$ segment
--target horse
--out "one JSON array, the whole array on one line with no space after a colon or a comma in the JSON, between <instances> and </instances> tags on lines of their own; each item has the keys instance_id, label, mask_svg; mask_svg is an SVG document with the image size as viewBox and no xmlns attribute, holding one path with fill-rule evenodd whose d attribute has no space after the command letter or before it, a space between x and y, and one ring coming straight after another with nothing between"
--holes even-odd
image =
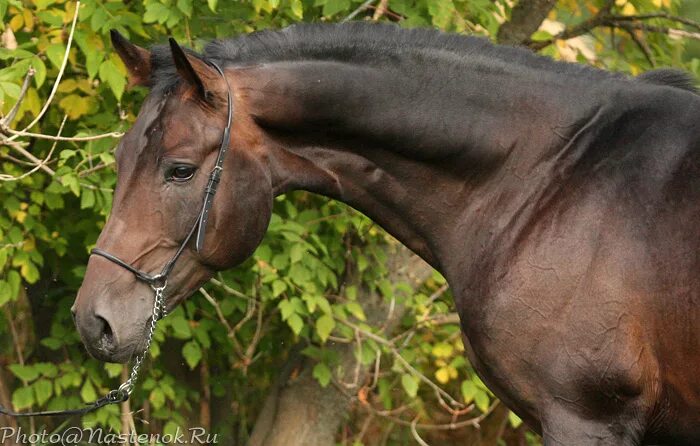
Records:
<instances>
[{"instance_id":1,"label":"horse","mask_svg":"<svg viewBox=\"0 0 700 446\"><path fill-rule=\"evenodd\" d=\"M444 275L452 289L468 358L491 391L540 435L546 445L700 445L700 98L686 75L672 70L653 71L635 78L581 65L557 62L524 49L494 45L486 40L420 29L407 30L392 26L351 23L295 26L210 42L201 55L176 44L143 49L113 31L112 44L128 70L130 84L150 88L137 119L116 150L118 178L111 213L95 245L123 263L98 255L91 256L72 311L83 342L94 358L123 363L142 348L151 317L152 291L133 271L155 271L174 258L165 293L169 310L187 298L216 272L237 266L252 254L267 229L274 197L293 190L305 190L339 200L364 213ZM197 247L190 240L198 220L203 190L209 187L212 171L219 171L219 192L207 212L208 227L200 226ZM229 152L218 168L221 147Z\"/></svg>"}]
</instances>

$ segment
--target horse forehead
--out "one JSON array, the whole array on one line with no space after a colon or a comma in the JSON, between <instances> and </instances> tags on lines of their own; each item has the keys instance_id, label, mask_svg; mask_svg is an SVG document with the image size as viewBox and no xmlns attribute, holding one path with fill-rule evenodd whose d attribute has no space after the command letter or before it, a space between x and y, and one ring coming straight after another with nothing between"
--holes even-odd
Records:
<instances>
[{"instance_id":1,"label":"horse forehead","mask_svg":"<svg viewBox=\"0 0 700 446\"><path fill-rule=\"evenodd\" d=\"M120 168L127 167L125 163L131 164L136 163L150 145L149 143L153 133L159 129L159 122L165 103L165 98L155 99L148 97L139 111L138 117L133 125L123 138L115 154Z\"/></svg>"},{"instance_id":2,"label":"horse forehead","mask_svg":"<svg viewBox=\"0 0 700 446\"><path fill-rule=\"evenodd\" d=\"M220 122L220 118L215 111L204 107L191 100L185 100L181 102L168 105L163 113L162 122L163 127L162 142L162 149L166 151L178 147L201 148L217 143L220 138L220 134L225 124Z\"/></svg>"}]
</instances>

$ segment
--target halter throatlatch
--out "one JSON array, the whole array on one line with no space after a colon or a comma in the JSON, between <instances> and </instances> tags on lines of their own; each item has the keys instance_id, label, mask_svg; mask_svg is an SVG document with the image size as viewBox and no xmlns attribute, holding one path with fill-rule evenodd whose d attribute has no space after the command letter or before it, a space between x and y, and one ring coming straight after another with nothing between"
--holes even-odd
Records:
<instances>
[{"instance_id":1,"label":"halter throatlatch","mask_svg":"<svg viewBox=\"0 0 700 446\"><path fill-rule=\"evenodd\" d=\"M95 411L102 407L113 404L118 404L129 399L139 375L140 368L148 354L158 320L166 316L166 304L164 292L167 285L167 279L177 261L196 232L195 246L196 252L201 252L204 242L206 227L209 215L220 180L225 157L229 147L233 112L233 105L230 87L222 69L214 62L207 62L219 73L226 83L227 89L227 120L215 165L211 173L206 187L201 210L192 227L174 255L164 266L160 272L154 275L149 274L120 259L116 256L98 248L91 249L91 254L98 255L111 261L133 273L137 279L150 285L155 294L154 304L149 324L145 347L135 360L128 380L120 385L116 390L112 390L105 396L79 409L20 413L8 410L0 406L0 414L16 417L49 416L62 416L81 415Z\"/></svg>"}]
</instances>

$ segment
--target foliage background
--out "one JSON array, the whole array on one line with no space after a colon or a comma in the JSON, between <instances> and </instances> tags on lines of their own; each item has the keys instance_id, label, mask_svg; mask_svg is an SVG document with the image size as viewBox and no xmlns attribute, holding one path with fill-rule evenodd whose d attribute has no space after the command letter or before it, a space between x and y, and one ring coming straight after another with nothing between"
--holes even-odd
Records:
<instances>
[{"instance_id":1,"label":"foliage background","mask_svg":"<svg viewBox=\"0 0 700 446\"><path fill-rule=\"evenodd\" d=\"M76 407L115 387L124 373L122 366L101 364L86 355L68 312L83 276L88 255L109 212L115 179L113 154L118 134L130 126L147 91L141 88L127 91L124 66L110 47L108 32L113 27L143 46L164 42L168 35L197 50L208 40L302 21L379 20L481 35L494 40L509 41L499 29L511 16L513 2L482 0L251 0L233 1L201 0L84 1L79 9L72 41L70 35L77 2L62 0L0 0L2 43L0 50L0 109L3 115L0 144L0 403L19 410ZM443 423L447 414L430 383L474 409L455 415L461 419L487 414L495 407L495 399L466 363L449 293L437 273L420 286L388 280L387 253L396 243L360 214L343 205L301 192L278 198L269 233L253 258L240 267L222 274L159 325L152 361L130 404L135 413L126 424L118 406L64 424L44 419L20 422L27 429L62 429L69 425L104 426L119 432L133 427L139 432L171 432L178 426L202 425L221 435L224 444L245 443L281 364L299 350L314 362L313 375L322 387L337 385L340 363L334 345L357 341L357 359L366 366L379 364L366 394L357 393L354 409L343 422L336 439L339 444L406 444L419 441L409 428L390 417L427 424ZM554 58L572 60L634 75L656 66L682 67L700 76L700 47L691 35L678 35L673 28L696 34L699 28L663 18L610 20L661 12L699 19L700 5L697 0L564 0L542 7L542 2L521 0L523 7L541 8L546 21L540 29L520 40ZM386 303L404 308L395 332L380 334L386 344L367 334L378 333L378 325L368 324L358 289L374 290ZM511 438L536 442L515 416L509 416ZM582 23L591 25L573 40L557 39L556 34ZM23 93L22 85L30 68L34 74ZM59 84L55 82L64 65L66 69ZM8 117L21 95L20 106ZM46 139L61 134L66 140Z\"/></svg>"}]
</instances>

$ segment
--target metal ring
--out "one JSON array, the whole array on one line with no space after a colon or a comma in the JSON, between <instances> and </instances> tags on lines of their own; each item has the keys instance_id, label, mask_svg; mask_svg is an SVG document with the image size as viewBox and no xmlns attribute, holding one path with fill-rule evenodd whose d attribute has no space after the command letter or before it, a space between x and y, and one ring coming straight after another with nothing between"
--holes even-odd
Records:
<instances>
[{"instance_id":1,"label":"metal ring","mask_svg":"<svg viewBox=\"0 0 700 446\"><path fill-rule=\"evenodd\" d=\"M151 288L156 292L160 291L164 291L167 286L167 276L160 274L158 275L153 277L151 282L150 283ZM156 284L160 282L160 286Z\"/></svg>"}]
</instances>

